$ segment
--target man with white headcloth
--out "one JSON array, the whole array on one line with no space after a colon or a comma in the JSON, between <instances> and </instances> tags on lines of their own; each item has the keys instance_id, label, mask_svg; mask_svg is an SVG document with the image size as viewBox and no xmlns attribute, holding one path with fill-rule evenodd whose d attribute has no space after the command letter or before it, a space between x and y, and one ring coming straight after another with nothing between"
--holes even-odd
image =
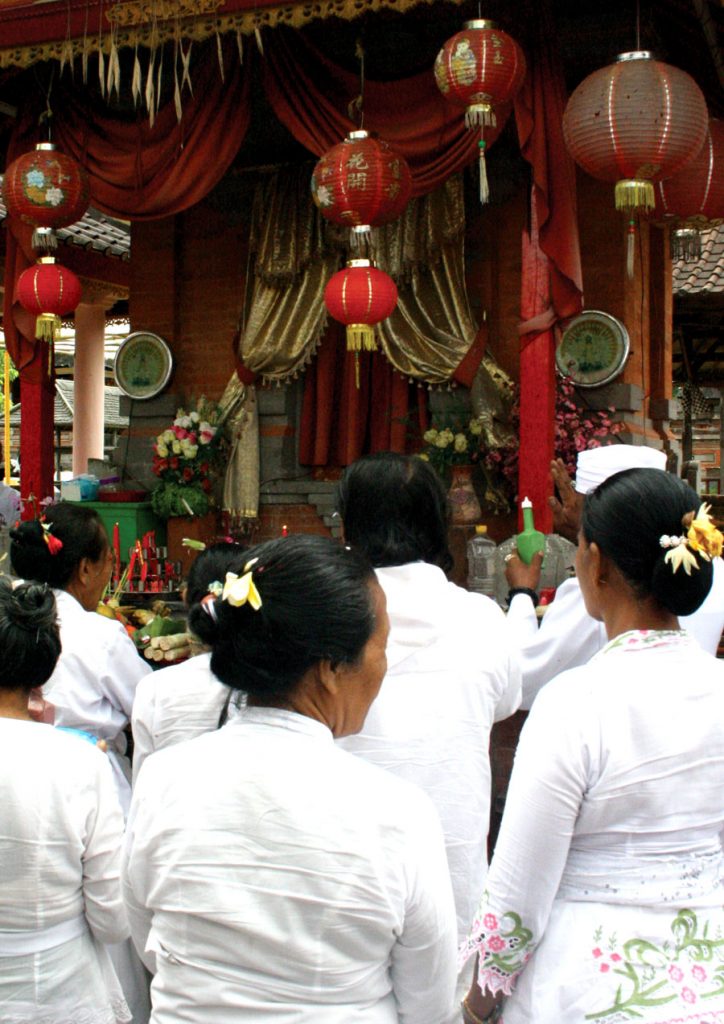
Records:
<instances>
[{"instance_id":1,"label":"man with white headcloth","mask_svg":"<svg viewBox=\"0 0 724 1024\"><path fill-rule=\"evenodd\" d=\"M539 690L562 671L585 664L608 642L603 624L590 617L586 611L578 581L574 578L564 581L557 589L554 601L548 607L539 628L532 593L537 587L540 574L540 561L536 560L528 567L515 555L507 562L506 573L511 592L508 620L520 642L519 657L522 669L522 709L529 709ZM580 452L577 458L575 490L561 460L553 461L551 471L559 497L551 499L556 531L576 542L583 497L614 473L633 468L666 469L666 457L663 452L648 446L613 444ZM724 626L724 561L715 559L712 588L704 603L693 615L679 617L680 625L694 636L704 649L715 655Z\"/></svg>"}]
</instances>

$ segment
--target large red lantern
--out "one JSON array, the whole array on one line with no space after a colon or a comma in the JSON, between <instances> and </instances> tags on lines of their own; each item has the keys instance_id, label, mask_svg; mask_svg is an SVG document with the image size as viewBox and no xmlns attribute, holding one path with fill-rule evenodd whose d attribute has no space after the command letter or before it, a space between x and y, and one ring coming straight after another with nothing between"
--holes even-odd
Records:
<instances>
[{"instance_id":1,"label":"large red lantern","mask_svg":"<svg viewBox=\"0 0 724 1024\"><path fill-rule=\"evenodd\" d=\"M724 121L710 119L707 137L699 155L683 172L658 183L655 190L656 198L656 216L666 222L674 218L676 222L671 231L671 243L672 257L676 259L697 260L701 254L701 230L721 223L724 218Z\"/></svg>"},{"instance_id":2,"label":"large red lantern","mask_svg":"<svg viewBox=\"0 0 724 1024\"><path fill-rule=\"evenodd\" d=\"M619 54L616 62L589 75L574 91L564 111L563 127L566 144L575 161L592 176L615 183L615 206L629 215L628 267L632 274L633 244L636 214L654 209L654 183L675 174L696 158L705 140L708 121L707 107L703 94L693 79L682 70L655 60L648 50Z\"/></svg>"},{"instance_id":3,"label":"large red lantern","mask_svg":"<svg viewBox=\"0 0 724 1024\"><path fill-rule=\"evenodd\" d=\"M367 259L353 259L348 262L346 267L335 274L326 285L324 296L325 305L333 318L346 325L347 350L355 352L357 387L359 383L358 354L362 350L372 351L376 349L374 325L387 318L395 308L398 296L397 287L391 277L377 268Z\"/></svg>"},{"instance_id":4,"label":"large red lantern","mask_svg":"<svg viewBox=\"0 0 724 1024\"><path fill-rule=\"evenodd\" d=\"M55 247L53 230L70 224L80 219L88 208L90 192L88 178L83 168L72 158L58 151L52 143L39 143L35 150L21 155L6 170L2 187L3 198L9 213L36 228L33 237L33 246L45 248Z\"/></svg>"},{"instance_id":5,"label":"large red lantern","mask_svg":"<svg viewBox=\"0 0 724 1024\"><path fill-rule=\"evenodd\" d=\"M475 19L464 23L464 28L444 44L435 61L434 71L437 85L447 100L466 108L465 123L468 128L479 130L480 178L481 202L488 202L488 188L485 161L486 140L485 129L497 127L495 108L512 101L524 81L526 70L525 57L518 43L509 35L497 27L495 22L485 19Z\"/></svg>"},{"instance_id":6,"label":"large red lantern","mask_svg":"<svg viewBox=\"0 0 724 1024\"><path fill-rule=\"evenodd\" d=\"M406 160L392 150L388 144L364 130L352 131L342 142L333 147L320 158L313 171L311 184L313 200L324 217L332 222L352 229L353 239L368 235L371 228L390 222L400 216L409 200L411 192L411 176Z\"/></svg>"},{"instance_id":7,"label":"large red lantern","mask_svg":"<svg viewBox=\"0 0 724 1024\"><path fill-rule=\"evenodd\" d=\"M18 279L16 289L17 298L23 308L36 316L36 337L52 344L60 328L60 317L74 310L80 302L82 289L79 279L73 272L55 262L52 257L44 257L36 265L25 270Z\"/></svg>"}]
</instances>

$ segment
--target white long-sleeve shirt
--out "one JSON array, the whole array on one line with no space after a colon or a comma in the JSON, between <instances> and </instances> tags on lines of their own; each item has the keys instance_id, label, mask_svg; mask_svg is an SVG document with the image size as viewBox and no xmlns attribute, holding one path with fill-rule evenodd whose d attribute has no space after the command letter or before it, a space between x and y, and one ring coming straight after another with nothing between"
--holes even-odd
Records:
<instances>
[{"instance_id":1,"label":"white long-sleeve shirt","mask_svg":"<svg viewBox=\"0 0 724 1024\"><path fill-rule=\"evenodd\" d=\"M492 724L513 714L520 702L520 672L503 613L494 601L449 583L440 568L421 562L377 570L377 577L385 593L390 624L387 676L359 734L338 741L345 749L421 787L433 801L442 823L455 899L460 940L466 933L481 894L486 869L491 785L489 742Z\"/></svg>"},{"instance_id":2,"label":"white long-sleeve shirt","mask_svg":"<svg viewBox=\"0 0 724 1024\"><path fill-rule=\"evenodd\" d=\"M560 675L537 698L520 737L501 830L466 954L479 953L480 983L512 995L502 1010L506 1024L607 1022L634 1019L652 1024L724 1020L724 992L720 981L724 927L724 888L719 834L724 818L724 668L685 631L626 632L612 641L588 664Z\"/></svg>"},{"instance_id":3,"label":"white long-sleeve shirt","mask_svg":"<svg viewBox=\"0 0 724 1024\"><path fill-rule=\"evenodd\" d=\"M43 689L44 696L55 705L55 724L84 730L108 742L110 757L123 810L126 814L130 803L130 765L124 755L126 746L123 729L129 724L136 687L140 680L152 670L139 654L121 623L106 618L93 612L87 612L73 596L63 590L55 590L62 649L56 668Z\"/></svg>"},{"instance_id":4,"label":"white long-sleeve shirt","mask_svg":"<svg viewBox=\"0 0 724 1024\"><path fill-rule=\"evenodd\" d=\"M123 884L134 941L154 973L152 1024L170 1024L179 1020L201 1024L232 1024L237 1020L290 1024L439 1024L451 1012L455 979L455 917L442 837L434 809L421 791L340 750L324 724L282 709L250 708L223 729L158 752L146 761L135 788L124 855Z\"/></svg>"},{"instance_id":5,"label":"white long-sleeve shirt","mask_svg":"<svg viewBox=\"0 0 724 1024\"><path fill-rule=\"evenodd\" d=\"M153 672L142 679L137 687L133 704L132 725L134 742L133 769L134 784L145 758L156 751L216 729L221 715L229 700L229 718L235 717L236 709L233 692L215 677L210 668L211 653L205 652L178 664Z\"/></svg>"},{"instance_id":6,"label":"white long-sleeve shirt","mask_svg":"<svg viewBox=\"0 0 724 1024\"><path fill-rule=\"evenodd\" d=\"M588 615L578 581L574 578L565 581L557 589L554 601L548 606L539 627L532 600L526 595L518 594L511 601L507 619L519 643L519 654L522 671L522 708L529 709L541 688L561 672L586 664L608 642L604 625ZM724 626L724 562L720 557L713 560L714 575L710 593L697 611L691 615L679 617L680 627L693 635L703 649L715 656Z\"/></svg>"},{"instance_id":7,"label":"white long-sleeve shirt","mask_svg":"<svg viewBox=\"0 0 724 1024\"><path fill-rule=\"evenodd\" d=\"M0 943L15 955L0 953L0 1019L23 1022L85 1020L130 1020L104 944L119 942L130 934L121 898L119 875L123 821L107 756L82 739L41 724L0 717ZM71 929L80 918L81 929ZM61 930L71 928L70 939ZM31 942L33 952L22 943Z\"/></svg>"}]
</instances>

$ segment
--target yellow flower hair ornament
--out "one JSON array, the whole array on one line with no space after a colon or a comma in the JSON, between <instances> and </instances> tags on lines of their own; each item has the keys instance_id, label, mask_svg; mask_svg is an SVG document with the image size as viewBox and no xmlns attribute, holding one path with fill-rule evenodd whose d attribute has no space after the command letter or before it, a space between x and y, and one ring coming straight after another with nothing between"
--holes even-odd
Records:
<instances>
[{"instance_id":1,"label":"yellow flower hair ornament","mask_svg":"<svg viewBox=\"0 0 724 1024\"><path fill-rule=\"evenodd\" d=\"M262 607L262 600L252 577L252 568L258 559L254 558L244 566L244 574L240 576L231 572L227 572L221 596L222 601L226 601L234 607L240 607L247 603L256 611Z\"/></svg>"},{"instance_id":2,"label":"yellow flower hair ornament","mask_svg":"<svg viewBox=\"0 0 724 1024\"><path fill-rule=\"evenodd\" d=\"M695 517L693 512L687 513L682 520L682 525L687 532L679 536L662 535L659 539L660 547L669 549L665 557L665 562L670 563L674 573L683 565L685 573L691 576L691 570L700 568L693 552L697 552L702 557L709 562L712 557L721 557L723 540L722 534L714 524L709 514L710 506L702 503Z\"/></svg>"}]
</instances>

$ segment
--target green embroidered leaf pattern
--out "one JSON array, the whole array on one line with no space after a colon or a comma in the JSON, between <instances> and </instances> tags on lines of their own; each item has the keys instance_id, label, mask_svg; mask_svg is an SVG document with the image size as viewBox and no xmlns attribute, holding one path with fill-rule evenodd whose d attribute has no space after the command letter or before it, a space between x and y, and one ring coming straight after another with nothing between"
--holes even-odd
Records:
<instances>
[{"instance_id":1,"label":"green embroidered leaf pattern","mask_svg":"<svg viewBox=\"0 0 724 1024\"><path fill-rule=\"evenodd\" d=\"M696 913L690 909L683 909L678 912L671 925L674 942L666 940L659 946L640 938L628 939L619 950L611 947L606 954L597 944L591 952L602 973L610 972L623 980L618 985L611 1005L588 1014L585 1019L597 1022L616 1014L618 1020L640 1019L645 1009L674 1002L692 1007L699 1002L724 993L724 937L720 934L713 938L709 937L709 924L698 920ZM598 928L594 933L594 942L599 943L603 929Z\"/></svg>"},{"instance_id":2,"label":"green embroidered leaf pattern","mask_svg":"<svg viewBox=\"0 0 724 1024\"><path fill-rule=\"evenodd\" d=\"M515 980L531 956L536 944L532 931L523 925L521 917L511 910L500 915L489 910L484 893L482 904L473 922L470 934L460 952L461 965L475 952L479 956L478 979L482 987L486 986L493 992L501 991L510 995Z\"/></svg>"}]
</instances>

